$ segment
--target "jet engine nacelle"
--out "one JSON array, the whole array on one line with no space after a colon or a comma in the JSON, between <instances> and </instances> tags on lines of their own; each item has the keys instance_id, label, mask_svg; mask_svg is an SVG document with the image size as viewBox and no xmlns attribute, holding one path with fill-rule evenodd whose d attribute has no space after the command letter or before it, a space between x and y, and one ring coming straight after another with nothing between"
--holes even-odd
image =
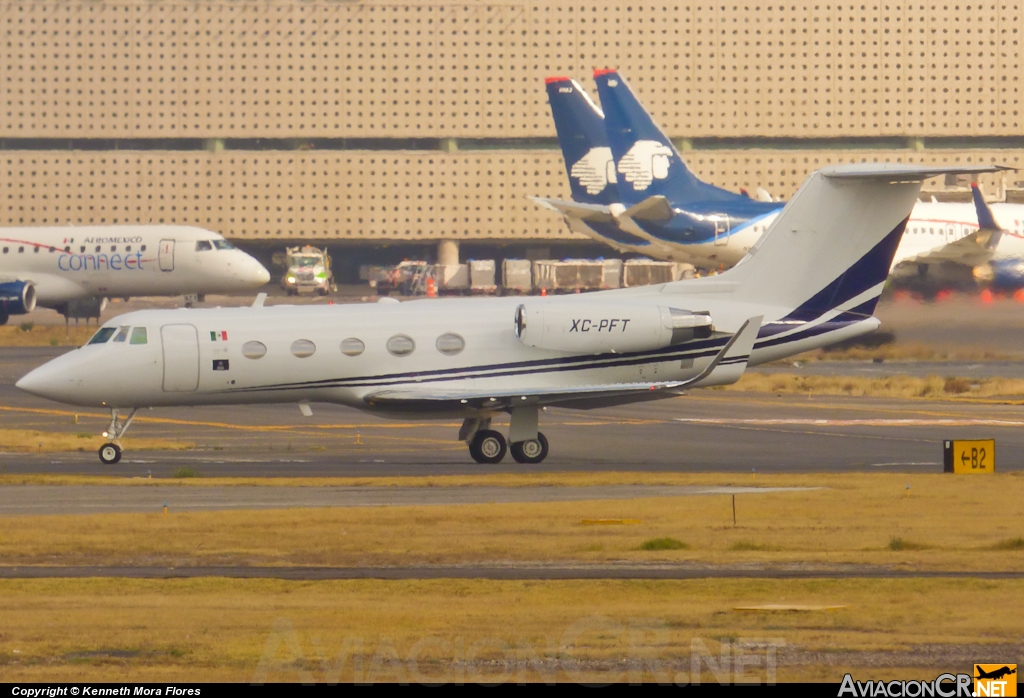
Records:
<instances>
[{"instance_id":1,"label":"jet engine nacelle","mask_svg":"<svg viewBox=\"0 0 1024 698\"><path fill-rule=\"evenodd\" d=\"M657 349L685 342L692 339L710 337L712 330L712 320L709 314L653 305L570 302L564 303L528 303L519 305L515 314L515 332L520 341L527 346L549 350L579 353L622 353Z\"/></svg>"},{"instance_id":2,"label":"jet engine nacelle","mask_svg":"<svg viewBox=\"0 0 1024 698\"><path fill-rule=\"evenodd\" d=\"M31 283L23 281L0 283L0 315L13 315L30 313L36 308L36 292L34 287Z\"/></svg>"}]
</instances>

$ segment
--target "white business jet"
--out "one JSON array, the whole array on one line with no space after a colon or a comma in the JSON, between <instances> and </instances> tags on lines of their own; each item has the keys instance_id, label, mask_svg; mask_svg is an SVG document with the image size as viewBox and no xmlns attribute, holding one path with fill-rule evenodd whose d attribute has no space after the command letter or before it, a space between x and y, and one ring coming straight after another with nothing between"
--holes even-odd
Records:
<instances>
[{"instance_id":1,"label":"white business jet","mask_svg":"<svg viewBox=\"0 0 1024 698\"><path fill-rule=\"evenodd\" d=\"M219 234L195 227L166 225L120 225L112 226L0 228L0 325L5 324L10 316L32 312L36 305L57 310L66 316L75 314L74 306L93 306L97 317L103 298L118 297L222 293L255 289L269 281L269 273L257 260L235 248Z\"/></svg>"},{"instance_id":2,"label":"white business jet","mask_svg":"<svg viewBox=\"0 0 1024 698\"><path fill-rule=\"evenodd\" d=\"M129 313L108 321L87 344L28 373L15 385L30 393L70 404L109 407L112 419L100 457L105 464L120 460L120 440L139 407L295 402L310 415L309 401L333 402L402 418L464 418L460 436L477 462L498 463L509 449L519 463L540 463L548 453L548 441L538 429L539 408L549 405L585 409L670 397L684 388L729 384L739 379L748 364L760 364L869 332L880 324L872 314L923 179L949 172L986 173L995 167L935 168L899 165L832 166L811 175L743 262L716 277L564 297L396 301L373 304L262 307L262 298L248 308L154 310ZM509 438L490 428L493 416L510 412Z\"/></svg>"}]
</instances>

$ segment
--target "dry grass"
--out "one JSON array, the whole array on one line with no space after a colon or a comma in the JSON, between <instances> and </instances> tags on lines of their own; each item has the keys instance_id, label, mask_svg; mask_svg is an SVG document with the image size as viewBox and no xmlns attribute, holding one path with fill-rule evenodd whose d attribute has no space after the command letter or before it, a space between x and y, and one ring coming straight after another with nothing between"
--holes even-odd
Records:
<instances>
[{"instance_id":1,"label":"dry grass","mask_svg":"<svg viewBox=\"0 0 1024 698\"><path fill-rule=\"evenodd\" d=\"M296 509L153 514L5 517L0 542L0 560L9 565L326 565L335 566L485 563L548 561L589 563L670 561L716 564L893 565L916 569L1024 570L1024 549L1002 546L1023 534L1024 478L1008 474L980 476L870 474L717 476L719 483L770 485L824 485L826 489L736 495L738 525L732 526L731 498L727 495L604 501L399 507ZM639 550L645 540L674 537L689 544L685 550ZM582 519L641 519L633 526L583 526ZM892 537L913 542L917 549L890 550ZM642 477L623 473L628 480L643 481ZM692 477L693 482L708 482L708 477Z\"/></svg>"},{"instance_id":2,"label":"dry grass","mask_svg":"<svg viewBox=\"0 0 1024 698\"><path fill-rule=\"evenodd\" d=\"M73 325L66 329L63 325L33 325L29 331L23 331L16 315L12 317L8 325L0 326L0 347L57 346L82 346L98 329L96 325L81 325L77 327Z\"/></svg>"},{"instance_id":3,"label":"dry grass","mask_svg":"<svg viewBox=\"0 0 1024 698\"><path fill-rule=\"evenodd\" d=\"M273 580L198 580L0 580L0 673L6 681L217 681L258 682L409 681L636 680L641 676L626 673L623 659L660 658L668 673L654 674L648 662L641 677L646 681L690 679L692 654L711 656L718 662L736 653L738 639L762 644L742 652L765 662L768 644L777 646L777 681L838 681L847 670L859 679L929 678L985 657L971 655L971 646L1020 644L1019 618L1006 610L1018 607L1024 588L1022 581L934 580L878 580L512 581L467 580L290 582ZM793 614L734 612L734 607L768 603L848 606L831 612ZM766 679L764 666L752 665L748 675ZM504 658L521 661L517 668L505 670ZM716 680L704 663L701 681ZM727 668L721 679L734 680L737 676ZM918 649L917 659L903 652Z\"/></svg>"},{"instance_id":4,"label":"dry grass","mask_svg":"<svg viewBox=\"0 0 1024 698\"><path fill-rule=\"evenodd\" d=\"M800 394L865 396L910 399L919 398L938 399L1012 397L1024 396L1024 379L989 378L972 380L960 378L933 376L922 378L907 376L896 376L873 378L833 376L803 376L788 374L768 374L748 371L734 384L712 389L725 391L768 392L779 394Z\"/></svg>"},{"instance_id":5,"label":"dry grass","mask_svg":"<svg viewBox=\"0 0 1024 698\"><path fill-rule=\"evenodd\" d=\"M0 429L0 452L48 452L94 451L109 440L98 435L82 433L59 433L12 429ZM166 439L141 438L125 440L134 450L181 450L194 448L194 444Z\"/></svg>"},{"instance_id":6,"label":"dry grass","mask_svg":"<svg viewBox=\"0 0 1024 698\"><path fill-rule=\"evenodd\" d=\"M832 349L828 348L818 349L795 355L784 360L788 364L797 361L868 361L878 359L889 361L994 361L1011 358L1009 355L985 349L973 347L958 347L940 348L929 344L893 342L879 346L851 346Z\"/></svg>"}]
</instances>

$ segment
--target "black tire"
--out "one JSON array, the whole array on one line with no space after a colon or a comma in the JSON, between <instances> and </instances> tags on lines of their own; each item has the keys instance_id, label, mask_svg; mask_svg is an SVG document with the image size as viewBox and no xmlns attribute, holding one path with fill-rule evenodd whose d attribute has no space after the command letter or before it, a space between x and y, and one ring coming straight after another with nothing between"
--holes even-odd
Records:
<instances>
[{"instance_id":1,"label":"black tire","mask_svg":"<svg viewBox=\"0 0 1024 698\"><path fill-rule=\"evenodd\" d=\"M98 451L101 462L107 465L112 465L118 463L120 460L122 455L122 451L120 447L112 443L102 445Z\"/></svg>"},{"instance_id":2,"label":"black tire","mask_svg":"<svg viewBox=\"0 0 1024 698\"><path fill-rule=\"evenodd\" d=\"M477 432L469 446L470 453L476 462L484 464L495 464L500 462L506 454L508 449L506 440L500 433L492 430L482 430Z\"/></svg>"},{"instance_id":3,"label":"black tire","mask_svg":"<svg viewBox=\"0 0 1024 698\"><path fill-rule=\"evenodd\" d=\"M538 432L538 436L536 440L519 442L511 444L509 449L514 460L519 463L528 464L536 464L542 462L548 454L549 450L548 440L542 433Z\"/></svg>"}]
</instances>

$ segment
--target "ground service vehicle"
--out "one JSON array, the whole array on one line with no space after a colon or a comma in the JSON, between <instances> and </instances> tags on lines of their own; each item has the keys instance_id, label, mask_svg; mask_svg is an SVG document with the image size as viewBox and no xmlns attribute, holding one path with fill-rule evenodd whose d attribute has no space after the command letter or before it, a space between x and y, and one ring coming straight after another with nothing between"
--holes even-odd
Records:
<instances>
[{"instance_id":1,"label":"ground service vehicle","mask_svg":"<svg viewBox=\"0 0 1024 698\"><path fill-rule=\"evenodd\" d=\"M321 249L307 245L288 248L285 264L286 270L281 280L281 286L291 295L316 293L320 295L326 295L335 291L336 287L331 269L330 258L325 249Z\"/></svg>"}]
</instances>

